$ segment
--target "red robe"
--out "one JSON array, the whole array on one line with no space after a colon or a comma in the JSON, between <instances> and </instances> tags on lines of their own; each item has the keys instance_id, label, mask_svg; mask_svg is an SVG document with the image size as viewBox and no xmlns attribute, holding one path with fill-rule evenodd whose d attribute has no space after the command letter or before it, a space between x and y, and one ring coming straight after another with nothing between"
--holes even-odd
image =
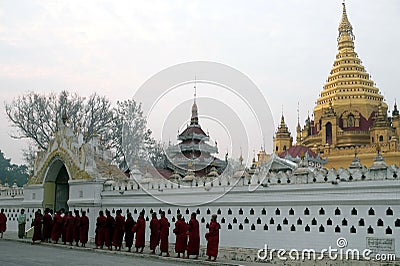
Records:
<instances>
[{"instance_id":1,"label":"red robe","mask_svg":"<svg viewBox=\"0 0 400 266\"><path fill-rule=\"evenodd\" d=\"M43 217L43 238L46 239L50 239L52 236L52 218L50 214L49 213L45 213Z\"/></svg>"},{"instance_id":2,"label":"red robe","mask_svg":"<svg viewBox=\"0 0 400 266\"><path fill-rule=\"evenodd\" d=\"M168 218L163 217L159 219L160 229L160 251L163 252L168 252L169 246L168 240L169 238L169 230L170 224L167 219Z\"/></svg>"},{"instance_id":3,"label":"red robe","mask_svg":"<svg viewBox=\"0 0 400 266\"><path fill-rule=\"evenodd\" d=\"M74 239L76 243L78 243L80 238L80 231L79 233L80 227L80 216L78 215L77 214L74 218L74 230L73 228L74 234Z\"/></svg>"},{"instance_id":4,"label":"red robe","mask_svg":"<svg viewBox=\"0 0 400 266\"><path fill-rule=\"evenodd\" d=\"M134 234L132 231L133 227L135 224L135 222L132 217L128 217L125 222L125 238L126 246L127 248L131 248L133 244L133 240Z\"/></svg>"},{"instance_id":5,"label":"red robe","mask_svg":"<svg viewBox=\"0 0 400 266\"><path fill-rule=\"evenodd\" d=\"M150 222L150 233L151 231L150 240L150 249L153 250L159 245L160 233L160 226L159 222L157 218L152 218L152 220Z\"/></svg>"},{"instance_id":6,"label":"red robe","mask_svg":"<svg viewBox=\"0 0 400 266\"><path fill-rule=\"evenodd\" d=\"M139 217L136 224L135 225L132 230L133 230L134 233L136 233L135 246L136 248L140 248L145 246L145 223L146 223L144 219L145 218Z\"/></svg>"},{"instance_id":7,"label":"red robe","mask_svg":"<svg viewBox=\"0 0 400 266\"><path fill-rule=\"evenodd\" d=\"M62 242L66 243L67 241L67 237L66 239L67 233L66 235L67 230L66 223L68 215L64 214L63 218L62 216L62 221L61 234Z\"/></svg>"},{"instance_id":8,"label":"red robe","mask_svg":"<svg viewBox=\"0 0 400 266\"><path fill-rule=\"evenodd\" d=\"M104 244L105 231L106 221L107 221L105 216L98 216L96 223L96 236L95 238L97 247L98 246L103 246Z\"/></svg>"},{"instance_id":9,"label":"red robe","mask_svg":"<svg viewBox=\"0 0 400 266\"><path fill-rule=\"evenodd\" d=\"M75 218L73 216L69 216L69 214L66 219L66 225L65 223L66 231L66 242L72 243L74 238L74 232L75 222Z\"/></svg>"},{"instance_id":10,"label":"red robe","mask_svg":"<svg viewBox=\"0 0 400 266\"><path fill-rule=\"evenodd\" d=\"M0 232L4 232L6 231L7 223L7 218L5 214L4 213L0 213Z\"/></svg>"},{"instance_id":11,"label":"red robe","mask_svg":"<svg viewBox=\"0 0 400 266\"><path fill-rule=\"evenodd\" d=\"M175 229L172 231L174 232L176 236L175 251L177 253L181 253L185 252L187 244L187 236L186 234L187 230L187 226L185 222L181 219L178 219L175 224Z\"/></svg>"},{"instance_id":12,"label":"red robe","mask_svg":"<svg viewBox=\"0 0 400 266\"><path fill-rule=\"evenodd\" d=\"M51 237L53 241L58 241L61 235L62 227L62 223L63 219L59 214L55 214L53 219L53 223Z\"/></svg>"},{"instance_id":13,"label":"red robe","mask_svg":"<svg viewBox=\"0 0 400 266\"><path fill-rule=\"evenodd\" d=\"M115 220L114 217L112 217L111 215L106 217L106 223L104 233L104 240L105 244L107 247L111 247L112 245L113 232Z\"/></svg>"},{"instance_id":14,"label":"red robe","mask_svg":"<svg viewBox=\"0 0 400 266\"><path fill-rule=\"evenodd\" d=\"M125 218L121 215L116 215L115 220L114 228L113 241L113 246L117 247L121 247L122 245L123 238L124 234L124 230Z\"/></svg>"},{"instance_id":15,"label":"red robe","mask_svg":"<svg viewBox=\"0 0 400 266\"><path fill-rule=\"evenodd\" d=\"M188 230L189 232L189 239L187 247L187 255L199 255L200 243L199 223L196 218L192 218L189 222Z\"/></svg>"},{"instance_id":16,"label":"red robe","mask_svg":"<svg viewBox=\"0 0 400 266\"><path fill-rule=\"evenodd\" d=\"M82 216L81 218L80 216L79 229L79 239L82 244L86 244L88 240L89 221L89 218L86 216Z\"/></svg>"},{"instance_id":17,"label":"red robe","mask_svg":"<svg viewBox=\"0 0 400 266\"><path fill-rule=\"evenodd\" d=\"M215 222L216 221L211 221L209 228L209 231L205 236L208 242L207 243L207 250L206 252L207 256L217 257L218 253L219 237L219 233L220 227L219 223Z\"/></svg>"},{"instance_id":18,"label":"red robe","mask_svg":"<svg viewBox=\"0 0 400 266\"><path fill-rule=\"evenodd\" d=\"M32 224L34 227L34 231L33 235L32 240L33 241L41 240L42 238L41 232L42 228L42 223L41 218L39 214L37 214L36 213L35 218Z\"/></svg>"}]
</instances>

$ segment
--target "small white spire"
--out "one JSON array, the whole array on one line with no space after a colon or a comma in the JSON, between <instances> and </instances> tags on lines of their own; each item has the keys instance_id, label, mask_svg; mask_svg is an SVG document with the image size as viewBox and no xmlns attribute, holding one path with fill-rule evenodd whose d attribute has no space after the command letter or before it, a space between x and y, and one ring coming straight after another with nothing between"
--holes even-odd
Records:
<instances>
[{"instance_id":1,"label":"small white spire","mask_svg":"<svg viewBox=\"0 0 400 266\"><path fill-rule=\"evenodd\" d=\"M195 78L194 91L194 102L196 102L197 90L197 78L195 74Z\"/></svg>"},{"instance_id":2,"label":"small white spire","mask_svg":"<svg viewBox=\"0 0 400 266\"><path fill-rule=\"evenodd\" d=\"M300 121L299 106L299 102L298 100L297 107L297 115L298 125L300 125Z\"/></svg>"}]
</instances>

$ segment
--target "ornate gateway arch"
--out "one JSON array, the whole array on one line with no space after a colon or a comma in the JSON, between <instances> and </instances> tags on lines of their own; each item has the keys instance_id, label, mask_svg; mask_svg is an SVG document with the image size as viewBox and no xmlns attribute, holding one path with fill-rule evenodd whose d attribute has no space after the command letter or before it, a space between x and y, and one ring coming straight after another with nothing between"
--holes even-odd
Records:
<instances>
[{"instance_id":1,"label":"ornate gateway arch","mask_svg":"<svg viewBox=\"0 0 400 266\"><path fill-rule=\"evenodd\" d=\"M60 127L55 136L50 142L47 150L38 151L34 166L34 174L29 181L29 185L43 185L43 198L42 207L57 210L61 208L69 209L70 205L69 203L71 192L71 184L82 184L94 181L99 181L109 178L104 174L105 170L101 171L97 166L97 162L102 166L106 165L106 168L111 168L109 162L111 157L109 151L103 149L99 142L99 137L95 136L90 142L84 143L82 133L75 133L71 128L67 127L64 123L60 123ZM84 194L82 191L77 194Z\"/></svg>"}]
</instances>

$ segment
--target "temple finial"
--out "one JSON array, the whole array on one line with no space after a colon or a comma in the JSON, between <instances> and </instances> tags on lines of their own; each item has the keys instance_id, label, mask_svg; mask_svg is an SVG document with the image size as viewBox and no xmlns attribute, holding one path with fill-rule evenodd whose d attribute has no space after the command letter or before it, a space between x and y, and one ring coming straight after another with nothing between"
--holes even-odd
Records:
<instances>
[{"instance_id":1,"label":"temple finial","mask_svg":"<svg viewBox=\"0 0 400 266\"><path fill-rule=\"evenodd\" d=\"M392 112L392 116L399 116L399 111L397 107L397 102L395 98L394 108Z\"/></svg>"},{"instance_id":2,"label":"temple finial","mask_svg":"<svg viewBox=\"0 0 400 266\"><path fill-rule=\"evenodd\" d=\"M192 106L192 110L191 123L189 124L194 125L198 125L198 110L196 102L197 92L197 79L195 75L194 95L194 101Z\"/></svg>"},{"instance_id":3,"label":"temple finial","mask_svg":"<svg viewBox=\"0 0 400 266\"><path fill-rule=\"evenodd\" d=\"M194 103L196 101L197 91L197 78L195 75L195 79L194 92Z\"/></svg>"},{"instance_id":4,"label":"temple finial","mask_svg":"<svg viewBox=\"0 0 400 266\"><path fill-rule=\"evenodd\" d=\"M284 127L285 125L284 114L283 110L283 106L282 104L282 108L281 121L281 127Z\"/></svg>"},{"instance_id":5,"label":"temple finial","mask_svg":"<svg viewBox=\"0 0 400 266\"><path fill-rule=\"evenodd\" d=\"M67 120L68 122L68 117L65 109L65 107L62 112L62 116L61 119L63 124L66 125Z\"/></svg>"},{"instance_id":6,"label":"temple finial","mask_svg":"<svg viewBox=\"0 0 400 266\"><path fill-rule=\"evenodd\" d=\"M299 107L299 103L298 101L297 108L297 117L298 127L300 124L300 120Z\"/></svg>"},{"instance_id":7,"label":"temple finial","mask_svg":"<svg viewBox=\"0 0 400 266\"><path fill-rule=\"evenodd\" d=\"M341 41L341 37L344 35L348 37L350 37L351 40L354 40L354 36L352 31L353 29L348 19L347 14L345 2L343 0L342 4L343 8L342 12L342 16L340 24L338 30L339 32L338 41ZM344 41L343 39L342 41Z\"/></svg>"}]
</instances>

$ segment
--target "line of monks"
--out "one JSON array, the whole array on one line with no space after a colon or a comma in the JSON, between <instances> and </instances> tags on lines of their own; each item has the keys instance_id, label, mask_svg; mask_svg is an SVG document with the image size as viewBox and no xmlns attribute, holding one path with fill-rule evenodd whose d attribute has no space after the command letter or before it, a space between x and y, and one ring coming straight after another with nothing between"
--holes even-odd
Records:
<instances>
[{"instance_id":1,"label":"line of monks","mask_svg":"<svg viewBox=\"0 0 400 266\"><path fill-rule=\"evenodd\" d=\"M38 241L58 243L60 239L64 244L68 244L72 246L74 242L76 246L86 247L88 241L89 221L85 211L82 210L80 215L78 210L66 212L62 209L58 211L53 215L51 210L47 208L42 216L41 210L35 211L35 217L32 223L34 230L32 241L32 245ZM99 211L99 215L96 220L95 241L96 248L103 249L104 245L111 251L114 246L116 250L121 251L124 237L125 235L125 245L130 253L135 239L135 244L136 252L142 253L145 246L146 221L144 217L144 211L140 212L136 222L128 211L126 220L121 210L117 210L114 218L109 210L105 210L105 216L103 211ZM199 223L196 217L196 213L192 213L188 224L184 219L181 214L178 214L173 232L176 236L175 247L175 251L178 257L188 258L193 255L196 260L198 258L200 249L200 242ZM169 256L169 242L170 224L168 220L165 216L165 212L160 210L160 219L157 218L157 213L153 211L150 223L150 246L151 254L155 254L157 246L159 246L160 256ZM209 230L205 237L207 241L207 249L206 254L209 260L216 260L218 254L219 236L220 225L217 221L217 215L213 214L209 226Z\"/></svg>"},{"instance_id":2,"label":"line of monks","mask_svg":"<svg viewBox=\"0 0 400 266\"><path fill-rule=\"evenodd\" d=\"M35 212L35 217L32 223L34 230L32 241L33 244L39 241L48 243L52 240L56 245L60 239L65 244L69 243L72 247L74 241L77 247L80 242L82 247L85 247L88 241L89 219L86 215L86 212L82 210L80 217L78 209L74 211L75 217L72 211L67 212L63 209L59 210L53 215L50 209L46 208L43 216L40 209Z\"/></svg>"},{"instance_id":3,"label":"line of monks","mask_svg":"<svg viewBox=\"0 0 400 266\"><path fill-rule=\"evenodd\" d=\"M145 213L142 211L135 222L131 213L127 212L127 218L123 217L121 210L117 210L115 218L111 216L110 211L106 210L106 214L100 211L96 221L96 230L95 241L96 247L101 249L105 246L111 251L113 246L117 250L121 250L124 234L125 236L125 245L129 253L133 245L134 236L136 252L142 253L145 246L146 221L144 217ZM183 259L193 256L197 259L199 255L200 245L199 223L196 217L196 213L192 213L190 220L187 224L181 214L177 214L177 219L173 232L176 236L175 249L178 258L182 255ZM165 215L165 211L160 211L160 219L157 218L157 213L153 211L149 226L150 230L150 246L151 254L155 254L155 249L159 246L160 256L169 256L169 240L170 224ZM219 232L220 226L217 221L217 215L212 215L209 227L209 231L205 236L207 240L207 252L208 260L216 260L218 254L219 236Z\"/></svg>"}]
</instances>

